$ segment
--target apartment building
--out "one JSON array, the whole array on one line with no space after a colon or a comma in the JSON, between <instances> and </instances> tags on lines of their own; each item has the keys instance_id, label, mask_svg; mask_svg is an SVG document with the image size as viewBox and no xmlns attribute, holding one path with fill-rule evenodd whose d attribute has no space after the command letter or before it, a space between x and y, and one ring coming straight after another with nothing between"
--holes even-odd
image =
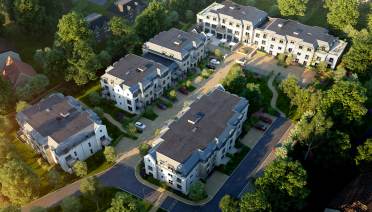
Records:
<instances>
[{"instance_id":1,"label":"apartment building","mask_svg":"<svg viewBox=\"0 0 372 212\"><path fill-rule=\"evenodd\" d=\"M224 39L228 42L251 44L253 39L254 29L266 22L268 15L267 13L256 8L255 7L239 5L230 1L225 1L222 3L213 3L202 11L197 14L197 21L198 25L202 28L205 33L209 33L214 35L219 39Z\"/></svg>"},{"instance_id":2,"label":"apartment building","mask_svg":"<svg viewBox=\"0 0 372 212\"><path fill-rule=\"evenodd\" d=\"M102 147L109 144L111 140L107 133L106 127L97 115L92 111L84 108L77 100L70 96L65 96L59 93L55 93L42 100L38 103L18 113L16 119L20 127L18 132L18 136L46 159L50 164L59 164L64 171L72 173L72 166L78 160L83 161L102 149Z\"/></svg>"},{"instance_id":3,"label":"apartment building","mask_svg":"<svg viewBox=\"0 0 372 212\"><path fill-rule=\"evenodd\" d=\"M249 104L248 100L229 93L220 88L216 88L215 90L192 103L182 116L176 121L172 123L164 134L159 138L160 142L150 150L148 155L144 156L144 161L146 174L166 183L171 187L188 195L191 184L199 179L205 179L213 170L215 166L218 166L227 162L227 154L237 152L234 147L236 139L241 133L243 123L246 119Z\"/></svg>"},{"instance_id":4,"label":"apartment building","mask_svg":"<svg viewBox=\"0 0 372 212\"><path fill-rule=\"evenodd\" d=\"M347 45L347 43L329 34L327 29L315 26L308 26L296 21L277 18L272 18L263 26L255 29L254 44L261 50L275 56L281 53L286 54L292 54L295 62L305 65L315 65L322 61L326 62L330 68L334 69L342 55Z\"/></svg>"},{"instance_id":5,"label":"apartment building","mask_svg":"<svg viewBox=\"0 0 372 212\"><path fill-rule=\"evenodd\" d=\"M196 67L198 63L205 57L206 53L205 47L207 43L207 39L205 35L194 32L185 32L175 28L169 29L171 30L161 32L143 45L143 50L144 54L149 53L155 54L173 61L176 62L180 69L175 73L175 77L180 78L186 74L191 68Z\"/></svg>"},{"instance_id":6,"label":"apartment building","mask_svg":"<svg viewBox=\"0 0 372 212\"><path fill-rule=\"evenodd\" d=\"M128 54L112 65L107 68L105 74L101 76L100 84L103 90L103 96L112 100L116 103L116 106L132 114L138 114L144 111L145 106L150 104L157 98L163 94L163 92L171 86L171 73L168 67L143 57L132 54Z\"/></svg>"}]
</instances>

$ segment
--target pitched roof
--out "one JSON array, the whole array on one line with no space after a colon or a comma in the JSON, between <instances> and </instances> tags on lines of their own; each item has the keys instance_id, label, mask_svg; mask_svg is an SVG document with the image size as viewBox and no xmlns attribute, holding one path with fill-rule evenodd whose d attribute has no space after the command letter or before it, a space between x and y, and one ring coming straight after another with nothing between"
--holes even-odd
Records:
<instances>
[{"instance_id":1,"label":"pitched roof","mask_svg":"<svg viewBox=\"0 0 372 212\"><path fill-rule=\"evenodd\" d=\"M86 128L94 123L87 111L81 111L77 109L76 105L72 104L78 104L76 101L75 103L68 97L66 97L61 94L53 94L46 98L21 112L25 115L27 123L29 124L38 132L44 137L49 136L59 143L63 142L67 139Z\"/></svg>"},{"instance_id":2,"label":"pitched roof","mask_svg":"<svg viewBox=\"0 0 372 212\"><path fill-rule=\"evenodd\" d=\"M203 37L199 34L192 32L187 32L174 28L169 29L171 30L161 32L147 42L152 43L175 51L187 54L193 47L193 42L195 42L197 46L203 43Z\"/></svg>"},{"instance_id":3,"label":"pitched roof","mask_svg":"<svg viewBox=\"0 0 372 212\"><path fill-rule=\"evenodd\" d=\"M153 61L147 59L143 57L132 54L128 54L115 63L113 65L112 69L106 73L114 76L123 80L125 85L130 86L134 85L147 79L147 77L156 76L158 68L163 70L167 68L160 64Z\"/></svg>"},{"instance_id":4,"label":"pitched roof","mask_svg":"<svg viewBox=\"0 0 372 212\"><path fill-rule=\"evenodd\" d=\"M235 95L233 95L227 92L216 89L211 93L202 97L202 98L191 104L190 109L178 120L170 125L168 130L162 137L163 141L156 150L158 152L178 162L182 163L192 155L194 151L199 150L197 149L203 150L221 134L227 126L228 122L235 112L235 108L241 100L241 98ZM190 122L191 120L194 124Z\"/></svg>"},{"instance_id":5,"label":"pitched roof","mask_svg":"<svg viewBox=\"0 0 372 212\"><path fill-rule=\"evenodd\" d=\"M27 82L28 79L33 76L37 74L33 68L28 64L21 61L10 56L9 55L5 64L2 72L2 76L7 80L9 80L12 84L14 88L15 88L22 85Z\"/></svg>"},{"instance_id":6,"label":"pitched roof","mask_svg":"<svg viewBox=\"0 0 372 212\"><path fill-rule=\"evenodd\" d=\"M246 6L237 4L231 1L225 1L221 4L225 6L211 11L214 12L230 16L236 19L241 20L246 20L251 22L255 25L259 23L263 19L267 17L267 13L254 7L250 6Z\"/></svg>"},{"instance_id":7,"label":"pitched roof","mask_svg":"<svg viewBox=\"0 0 372 212\"><path fill-rule=\"evenodd\" d=\"M332 42L337 39L337 38L329 34L327 29L321 27L313 26L309 26L293 20L289 20L278 18L272 18L271 23L267 25L267 30L273 31L278 34L284 36L288 36L295 37L301 39L305 42L310 43L316 46L317 46L317 41L319 40L327 43L331 46Z\"/></svg>"}]
</instances>

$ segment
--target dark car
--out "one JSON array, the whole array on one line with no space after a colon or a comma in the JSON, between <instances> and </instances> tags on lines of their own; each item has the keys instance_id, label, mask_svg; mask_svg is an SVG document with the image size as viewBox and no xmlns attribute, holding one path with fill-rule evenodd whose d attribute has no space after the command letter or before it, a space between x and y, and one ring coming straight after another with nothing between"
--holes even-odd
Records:
<instances>
[{"instance_id":1,"label":"dark car","mask_svg":"<svg viewBox=\"0 0 372 212\"><path fill-rule=\"evenodd\" d=\"M161 103L157 103L157 107L162 110L166 110L167 109L166 105L165 105Z\"/></svg>"},{"instance_id":2,"label":"dark car","mask_svg":"<svg viewBox=\"0 0 372 212\"><path fill-rule=\"evenodd\" d=\"M178 90L179 92L185 95L188 95L189 94L188 90L184 87L180 87Z\"/></svg>"},{"instance_id":3,"label":"dark car","mask_svg":"<svg viewBox=\"0 0 372 212\"><path fill-rule=\"evenodd\" d=\"M210 69L214 69L217 67L213 64L209 63L205 66Z\"/></svg>"},{"instance_id":4,"label":"dark car","mask_svg":"<svg viewBox=\"0 0 372 212\"><path fill-rule=\"evenodd\" d=\"M255 124L254 127L259 130L261 131L265 131L267 128L264 124L258 123L259 124Z\"/></svg>"},{"instance_id":5,"label":"dark car","mask_svg":"<svg viewBox=\"0 0 372 212\"><path fill-rule=\"evenodd\" d=\"M259 119L264 122L268 124L272 124L272 119L269 118L265 116L260 116Z\"/></svg>"}]
</instances>

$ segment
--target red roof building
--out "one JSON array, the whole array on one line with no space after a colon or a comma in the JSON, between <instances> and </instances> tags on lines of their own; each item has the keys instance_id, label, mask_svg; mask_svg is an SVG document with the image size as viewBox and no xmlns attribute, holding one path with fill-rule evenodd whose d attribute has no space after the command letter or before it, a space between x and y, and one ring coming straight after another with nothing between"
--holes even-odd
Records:
<instances>
[{"instance_id":1,"label":"red roof building","mask_svg":"<svg viewBox=\"0 0 372 212\"><path fill-rule=\"evenodd\" d=\"M2 71L2 75L5 79L10 81L14 88L24 85L27 81L29 79L37 74L33 68L28 64L21 61L10 56L7 59Z\"/></svg>"}]
</instances>

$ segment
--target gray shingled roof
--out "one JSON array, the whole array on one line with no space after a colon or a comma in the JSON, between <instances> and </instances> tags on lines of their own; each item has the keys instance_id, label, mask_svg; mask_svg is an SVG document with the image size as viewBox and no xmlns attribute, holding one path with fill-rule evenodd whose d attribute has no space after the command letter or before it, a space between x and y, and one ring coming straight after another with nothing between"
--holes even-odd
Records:
<instances>
[{"instance_id":1,"label":"gray shingled roof","mask_svg":"<svg viewBox=\"0 0 372 212\"><path fill-rule=\"evenodd\" d=\"M90 114L85 111L83 112L76 109L71 103L69 97L65 97L59 94L55 94L50 96L36 104L26 109L22 112L26 117L26 121L38 132L44 137L51 136L56 142L60 143L63 142L67 139L89 126L95 124L90 118ZM61 114L68 115L65 117Z\"/></svg>"},{"instance_id":2,"label":"gray shingled roof","mask_svg":"<svg viewBox=\"0 0 372 212\"><path fill-rule=\"evenodd\" d=\"M230 1L225 1L222 4L225 6L221 8L214 11L212 9L212 12L214 12L227 15L239 20L246 20L251 22L255 25L259 23L260 19L264 19L269 15L264 11L260 10L254 7L240 5Z\"/></svg>"},{"instance_id":3,"label":"gray shingled roof","mask_svg":"<svg viewBox=\"0 0 372 212\"><path fill-rule=\"evenodd\" d=\"M211 93L202 97L201 99L193 103L188 111L178 120L170 125L169 129L162 137L164 140L159 146L156 151L178 162L182 163L191 156L194 151L198 149L204 150L208 145L210 143L222 133L226 127L228 122L235 112L234 109L236 105L240 102L241 98L223 91L216 89ZM199 117L200 120L195 124L191 124L188 120L195 120Z\"/></svg>"},{"instance_id":4,"label":"gray shingled roof","mask_svg":"<svg viewBox=\"0 0 372 212\"><path fill-rule=\"evenodd\" d=\"M163 70L167 68L163 65L147 59L143 57L132 54L129 54L122 58L113 65L113 69L107 72L107 73L120 79L124 80L124 84L128 86L132 86L144 81L149 78L155 77L157 73L157 68Z\"/></svg>"},{"instance_id":5,"label":"gray shingled roof","mask_svg":"<svg viewBox=\"0 0 372 212\"><path fill-rule=\"evenodd\" d=\"M193 42L197 42L196 43L197 46L201 44L202 43L204 38L199 34L192 32L186 32L175 28L169 29L171 30L161 32L157 35L148 41L151 43L174 50L174 51L183 53L185 54L189 52L193 47Z\"/></svg>"},{"instance_id":6,"label":"gray shingled roof","mask_svg":"<svg viewBox=\"0 0 372 212\"><path fill-rule=\"evenodd\" d=\"M282 18L277 18L270 20L273 22L272 23L268 25L266 29L269 30L273 31L280 35L287 36L296 37L301 39L305 42L310 43L316 46L317 46L317 40L319 40L327 43L331 46L332 42L337 39L337 38L329 34L327 29L315 26L311 26L305 25L297 21L281 19Z\"/></svg>"}]
</instances>

